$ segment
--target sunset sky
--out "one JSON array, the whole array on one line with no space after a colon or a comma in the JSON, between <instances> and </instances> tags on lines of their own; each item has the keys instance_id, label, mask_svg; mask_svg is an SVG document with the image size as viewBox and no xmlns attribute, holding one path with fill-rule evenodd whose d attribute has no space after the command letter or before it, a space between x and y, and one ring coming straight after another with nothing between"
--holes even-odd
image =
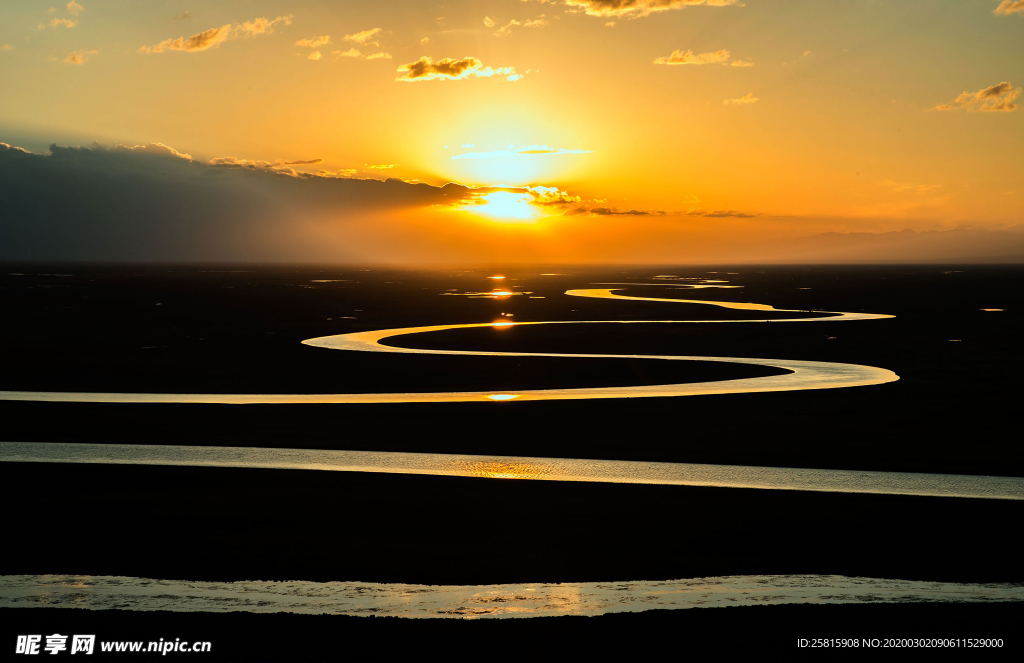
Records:
<instances>
[{"instance_id":1,"label":"sunset sky","mask_svg":"<svg viewBox=\"0 0 1024 663\"><path fill-rule=\"evenodd\" d=\"M667 261L724 260L786 259L785 247L824 233L967 230L1015 234L1024 219L1024 0L904 0L837 2L786 0L499 0L462 2L263 0L154 1L76 0L69 3L8 0L0 8L0 143L0 174L19 174L0 234L0 258L205 259L384 261L463 260ZM157 217L147 236L179 238L176 250L148 245L142 231L115 256L100 250L132 215ZM430 185L381 196L379 183L337 181L390 178ZM192 197L200 185L202 200L171 211L163 201ZM227 202L258 195L267 198L246 208ZM64 189L59 202L36 203L52 189ZM119 206L119 190L137 199ZM70 149L49 157L51 144ZM113 222L110 207L127 217Z\"/></svg>"}]
</instances>

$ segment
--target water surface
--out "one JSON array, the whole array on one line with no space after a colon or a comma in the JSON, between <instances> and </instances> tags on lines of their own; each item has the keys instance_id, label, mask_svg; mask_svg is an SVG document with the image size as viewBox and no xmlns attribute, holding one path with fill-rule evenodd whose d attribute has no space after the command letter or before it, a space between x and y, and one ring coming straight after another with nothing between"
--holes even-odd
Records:
<instances>
[{"instance_id":1,"label":"water surface","mask_svg":"<svg viewBox=\"0 0 1024 663\"><path fill-rule=\"evenodd\" d=\"M110 576L37 575L0 576L0 607L30 607L218 612L287 613L388 616L410 618L496 618L607 614L662 609L679 609L752 605L952 602L995 602L1024 600L1024 585L1009 583L964 584L821 575L731 576L661 581L502 584L494 585L442 586L351 582L266 581L205 582Z\"/></svg>"},{"instance_id":2,"label":"water surface","mask_svg":"<svg viewBox=\"0 0 1024 663\"><path fill-rule=\"evenodd\" d=\"M0 462L38 462L124 464L314 470L518 479L696 486L945 497L1024 500L1024 478L963 475L766 467L634 461L393 452L233 447L18 442L0 442Z\"/></svg>"}]
</instances>

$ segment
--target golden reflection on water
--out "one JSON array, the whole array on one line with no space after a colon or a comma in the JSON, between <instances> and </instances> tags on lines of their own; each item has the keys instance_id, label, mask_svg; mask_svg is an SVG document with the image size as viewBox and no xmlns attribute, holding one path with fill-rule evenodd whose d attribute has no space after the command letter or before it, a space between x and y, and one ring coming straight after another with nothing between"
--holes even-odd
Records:
<instances>
[{"instance_id":1,"label":"golden reflection on water","mask_svg":"<svg viewBox=\"0 0 1024 663\"><path fill-rule=\"evenodd\" d=\"M509 479L537 479L553 474L553 468L544 464L516 461L509 462L491 461L464 463L456 463L457 469L465 475L486 478Z\"/></svg>"},{"instance_id":2,"label":"golden reflection on water","mask_svg":"<svg viewBox=\"0 0 1024 663\"><path fill-rule=\"evenodd\" d=\"M128 577L92 576L88 587L71 589L61 576L26 576L6 576L0 591L0 607L84 608L94 610L161 610L218 613L228 612L373 615L412 618L458 618L462 619L601 614L733 605L928 602L971 602L1020 601L1024 587L1018 583L963 584L811 575L718 577L652 581L429 586L356 582L269 582L265 581L201 582Z\"/></svg>"},{"instance_id":3,"label":"golden reflection on water","mask_svg":"<svg viewBox=\"0 0 1024 663\"><path fill-rule=\"evenodd\" d=\"M445 291L439 294L450 296L466 296L470 298L503 298L516 295L530 294L525 292L515 292L508 290L495 289L491 291L477 292L465 292Z\"/></svg>"}]
</instances>

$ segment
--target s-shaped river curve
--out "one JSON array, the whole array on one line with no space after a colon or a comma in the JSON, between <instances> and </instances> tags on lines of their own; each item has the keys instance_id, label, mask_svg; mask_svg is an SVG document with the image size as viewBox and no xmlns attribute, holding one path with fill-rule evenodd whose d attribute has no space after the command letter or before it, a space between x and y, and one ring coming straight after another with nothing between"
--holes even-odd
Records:
<instances>
[{"instance_id":1,"label":"s-shaped river curve","mask_svg":"<svg viewBox=\"0 0 1024 663\"><path fill-rule=\"evenodd\" d=\"M862 365L799 360L695 356L596 354L444 350L407 348L381 344L383 340L415 334L467 328L565 324L694 324L756 322L824 322L891 318L895 316L881 314L816 311L824 317L806 318L776 318L753 320L696 320L550 321L454 324L367 331L306 339L304 345L336 350L469 356L546 357L566 357L612 359L647 359L667 361L700 361L758 365L790 371L783 375L705 382L633 386L524 390L509 392L438 392L339 394L186 394L1 391L0 400L112 403L295 404L329 403L341 404L560 400L690 396L694 395L808 390L874 385L897 381L899 377L888 369ZM698 300L665 299L616 295L613 289L580 289L567 291L565 295L598 298L701 304L727 308L785 313L805 313L809 311L776 309L768 305Z\"/></svg>"}]
</instances>

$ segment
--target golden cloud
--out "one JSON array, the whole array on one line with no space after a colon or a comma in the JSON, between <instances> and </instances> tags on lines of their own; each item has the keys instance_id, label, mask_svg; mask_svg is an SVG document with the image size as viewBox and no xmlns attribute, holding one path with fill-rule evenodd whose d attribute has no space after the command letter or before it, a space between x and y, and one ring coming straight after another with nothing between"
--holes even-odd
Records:
<instances>
[{"instance_id":1,"label":"golden cloud","mask_svg":"<svg viewBox=\"0 0 1024 663\"><path fill-rule=\"evenodd\" d=\"M344 36L342 40L353 42L362 45L374 45L379 46L378 37L382 33L382 28L374 28L367 30L353 34Z\"/></svg>"},{"instance_id":2,"label":"golden cloud","mask_svg":"<svg viewBox=\"0 0 1024 663\"><path fill-rule=\"evenodd\" d=\"M400 66L397 71L403 75L397 78L398 81L460 80L473 76L478 77L489 77L502 74L508 80L517 80L522 77L515 73L514 67L501 67L496 69L489 67L483 67L482 62L474 57L466 57L461 59L445 58L435 62L429 57L425 56L414 62Z\"/></svg>"},{"instance_id":3,"label":"golden cloud","mask_svg":"<svg viewBox=\"0 0 1024 663\"><path fill-rule=\"evenodd\" d=\"M716 6L738 5L739 0L565 0L565 4L588 15L601 17L624 16L630 18L644 17L653 13L683 8L685 6L699 5Z\"/></svg>"},{"instance_id":4,"label":"golden cloud","mask_svg":"<svg viewBox=\"0 0 1024 663\"><path fill-rule=\"evenodd\" d=\"M254 160L232 157L220 157L209 160L207 164L211 166L267 171L294 177L309 177L314 176L309 173L297 171L290 166L303 165L317 165L323 162L322 158L289 161L278 159L272 162L263 160ZM319 171L326 173L327 171Z\"/></svg>"},{"instance_id":5,"label":"golden cloud","mask_svg":"<svg viewBox=\"0 0 1024 663\"><path fill-rule=\"evenodd\" d=\"M87 61L90 55L94 55L99 51L93 50L78 50L70 53L65 57L64 62L72 64L80 65Z\"/></svg>"},{"instance_id":6,"label":"golden cloud","mask_svg":"<svg viewBox=\"0 0 1024 663\"><path fill-rule=\"evenodd\" d=\"M688 216L697 216L709 218L753 218L760 215L758 214L746 213L733 210L714 210L710 211L704 210L692 210L687 213Z\"/></svg>"},{"instance_id":7,"label":"golden cloud","mask_svg":"<svg viewBox=\"0 0 1024 663\"><path fill-rule=\"evenodd\" d=\"M116 144L109 150L113 152L126 152L138 154L143 154L168 157L168 156L188 161L192 161L192 156L186 153L182 153L167 145L160 143L150 143L146 145L139 145L129 146L122 144Z\"/></svg>"},{"instance_id":8,"label":"golden cloud","mask_svg":"<svg viewBox=\"0 0 1024 663\"><path fill-rule=\"evenodd\" d=\"M734 99L723 100L723 105L744 105L756 103L759 99L752 94L754 93L748 93L742 97Z\"/></svg>"},{"instance_id":9,"label":"golden cloud","mask_svg":"<svg viewBox=\"0 0 1024 663\"><path fill-rule=\"evenodd\" d=\"M7 143L0 142L0 148L13 151L20 152L26 154L33 154L30 151L23 148L17 146L13 146Z\"/></svg>"},{"instance_id":10,"label":"golden cloud","mask_svg":"<svg viewBox=\"0 0 1024 663\"><path fill-rule=\"evenodd\" d=\"M537 28L548 26L548 21L542 16L540 18L523 22L513 19L508 23L497 30L494 35L499 37L507 35L511 33L513 27Z\"/></svg>"},{"instance_id":11,"label":"golden cloud","mask_svg":"<svg viewBox=\"0 0 1024 663\"><path fill-rule=\"evenodd\" d=\"M244 33L249 36L253 36L261 34L271 34L276 24L281 23L289 26L292 22L293 15L286 16L280 16L270 20L264 17L256 18L251 21L244 22L241 25L235 26L235 30Z\"/></svg>"},{"instance_id":12,"label":"golden cloud","mask_svg":"<svg viewBox=\"0 0 1024 663\"><path fill-rule=\"evenodd\" d=\"M368 60L381 59L391 59L392 56L386 52L380 52L367 55L363 55L357 48L351 48L346 51L335 50L331 52L332 54L340 57L344 57Z\"/></svg>"},{"instance_id":13,"label":"golden cloud","mask_svg":"<svg viewBox=\"0 0 1024 663\"><path fill-rule=\"evenodd\" d=\"M166 50L175 50L189 52L201 51L216 47L226 41L231 32L231 24L226 24L220 27L212 28L193 35L186 39L182 37L175 39L167 39L153 46L144 46L139 49L139 53L160 53Z\"/></svg>"},{"instance_id":14,"label":"golden cloud","mask_svg":"<svg viewBox=\"0 0 1024 663\"><path fill-rule=\"evenodd\" d=\"M234 38L238 36L253 36L272 33L275 26L279 23L290 25L292 21L292 15L278 17L272 20L262 17L236 25L229 24L209 29L186 38L167 39L155 45L141 47L137 52L144 53L159 53L171 50L190 52L196 52L218 47L230 38Z\"/></svg>"},{"instance_id":15,"label":"golden cloud","mask_svg":"<svg viewBox=\"0 0 1024 663\"><path fill-rule=\"evenodd\" d=\"M295 45L304 47L315 48L330 44L330 35L320 35L322 36L317 36L301 39L295 42Z\"/></svg>"},{"instance_id":16,"label":"golden cloud","mask_svg":"<svg viewBox=\"0 0 1024 663\"><path fill-rule=\"evenodd\" d=\"M963 91L951 104L939 104L931 110L947 111L965 109L969 112L1011 112L1017 110L1019 106L1014 101L1022 92L1022 87L1014 87L1009 81L1000 83L974 92Z\"/></svg>"},{"instance_id":17,"label":"golden cloud","mask_svg":"<svg viewBox=\"0 0 1024 663\"><path fill-rule=\"evenodd\" d=\"M659 57L654 60L654 64L669 65L699 65L724 62L728 61L730 57L730 51L726 50L720 50L716 52L695 54L690 50L674 50L671 55L663 57Z\"/></svg>"},{"instance_id":18,"label":"golden cloud","mask_svg":"<svg viewBox=\"0 0 1024 663\"><path fill-rule=\"evenodd\" d=\"M1016 13L1024 14L1024 0L1002 0L993 12L994 14L1001 15L1008 15Z\"/></svg>"},{"instance_id":19,"label":"golden cloud","mask_svg":"<svg viewBox=\"0 0 1024 663\"><path fill-rule=\"evenodd\" d=\"M71 0L66 6L67 11L73 15L77 16L85 8L74 0Z\"/></svg>"}]
</instances>

